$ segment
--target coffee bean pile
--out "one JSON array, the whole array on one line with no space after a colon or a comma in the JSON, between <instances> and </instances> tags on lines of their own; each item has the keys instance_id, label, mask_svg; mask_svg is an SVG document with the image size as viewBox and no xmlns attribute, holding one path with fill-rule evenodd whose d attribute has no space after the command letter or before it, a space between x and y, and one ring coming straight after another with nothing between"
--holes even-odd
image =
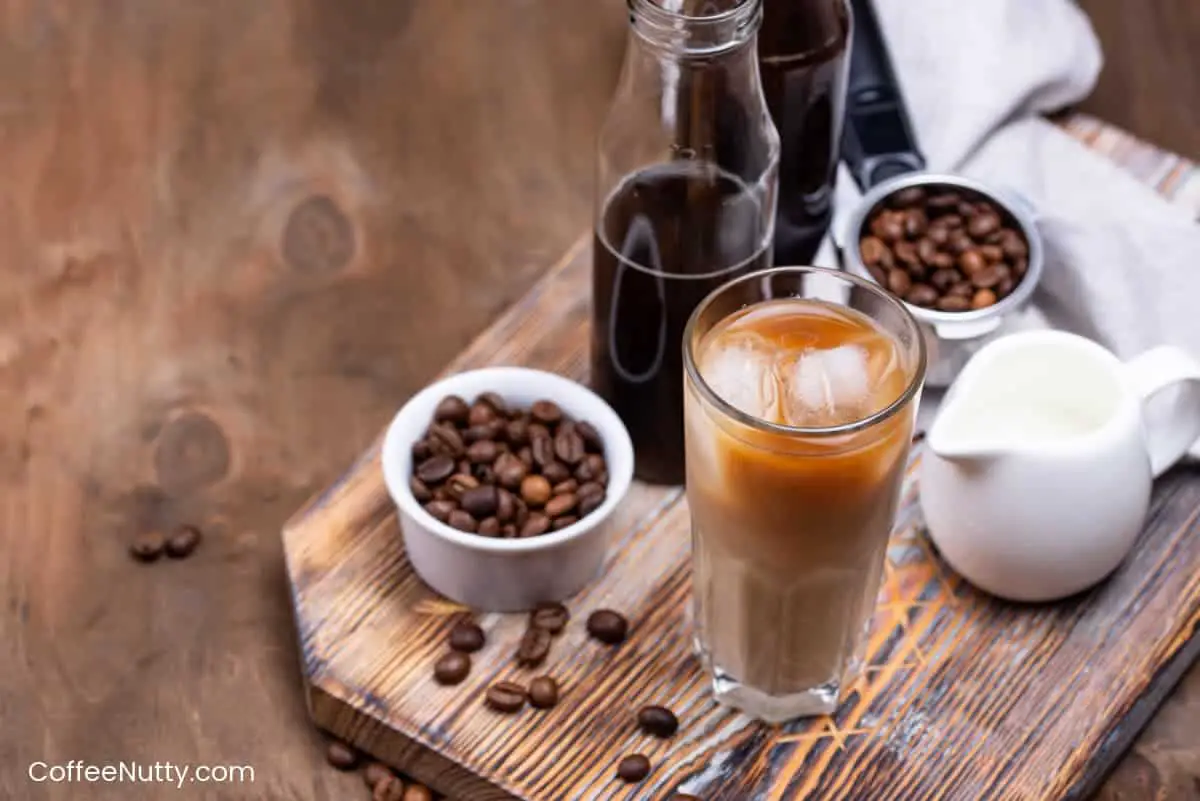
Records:
<instances>
[{"instance_id":1,"label":"coffee bean pile","mask_svg":"<svg viewBox=\"0 0 1200 801\"><path fill-rule=\"evenodd\" d=\"M395 774L384 764L377 762L370 762L363 768L362 776L365 783L372 794L372 801L433 801L437 798L429 788L417 783L407 783ZM360 765L360 754L348 745L334 739L327 746L326 759L330 765L340 771L352 771Z\"/></svg>"},{"instance_id":2,"label":"coffee bean pile","mask_svg":"<svg viewBox=\"0 0 1200 801\"><path fill-rule=\"evenodd\" d=\"M595 511L605 500L609 475L601 438L597 429L586 421L575 421L551 400L538 400L527 410L511 409L501 396L488 391L469 404L461 396L446 396L437 405L431 425L412 449L414 468L409 484L414 497L433 517L459 530L489 537L516 538L533 537L564 529Z\"/></svg>"},{"instance_id":3,"label":"coffee bean pile","mask_svg":"<svg viewBox=\"0 0 1200 801\"><path fill-rule=\"evenodd\" d=\"M192 555L199 546L203 538L201 530L194 525L183 525L178 528L168 537L157 531L143 532L134 539L129 548L130 556L138 562L149 563L159 560L164 554L173 559L184 559Z\"/></svg>"},{"instance_id":4,"label":"coffee bean pile","mask_svg":"<svg viewBox=\"0 0 1200 801\"><path fill-rule=\"evenodd\" d=\"M859 242L861 259L876 282L912 305L948 312L960 312L987 308L1008 296L1027 274L1029 247L1016 221L1007 211L985 196L962 188L943 185L904 188L888 196L869 216Z\"/></svg>"},{"instance_id":5,"label":"coffee bean pile","mask_svg":"<svg viewBox=\"0 0 1200 801\"><path fill-rule=\"evenodd\" d=\"M571 618L569 610L561 603L542 603L529 613L525 630L512 659L519 668L540 668L549 655L554 639L565 630ZM560 701L560 686L551 675L539 675L526 685L511 678L495 681L484 691L483 704L495 712L507 715L516 714L527 706L540 710L552 710ZM448 651L434 663L434 680L441 685L456 685L465 680L471 669L471 655L486 645L486 634L468 614L455 621L447 636ZM597 609L587 617L586 630L591 638L607 646L618 646L628 638L629 622L622 614L610 609ZM640 708L635 717L636 727L646 735L660 739L669 739L677 733L680 725L677 716L664 706L651 705ZM643 754L632 754L621 759L616 770L617 778L629 783L636 783L645 779L652 770L651 761ZM694 797L678 793L673 798L686 801Z\"/></svg>"}]
</instances>

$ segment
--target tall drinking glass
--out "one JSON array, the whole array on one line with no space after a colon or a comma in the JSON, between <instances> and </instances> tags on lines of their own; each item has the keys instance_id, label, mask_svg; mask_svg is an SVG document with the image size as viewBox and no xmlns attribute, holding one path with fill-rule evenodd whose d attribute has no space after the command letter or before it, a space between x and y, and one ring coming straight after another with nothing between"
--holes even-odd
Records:
<instances>
[{"instance_id":1,"label":"tall drinking glass","mask_svg":"<svg viewBox=\"0 0 1200 801\"><path fill-rule=\"evenodd\" d=\"M901 303L873 284L841 272L799 266L760 271L735 279L711 293L695 310L684 333L686 484L692 519L697 642L718 699L763 720L777 721L834 711L843 688L857 676L904 475L926 363L923 339L915 321Z\"/></svg>"}]
</instances>

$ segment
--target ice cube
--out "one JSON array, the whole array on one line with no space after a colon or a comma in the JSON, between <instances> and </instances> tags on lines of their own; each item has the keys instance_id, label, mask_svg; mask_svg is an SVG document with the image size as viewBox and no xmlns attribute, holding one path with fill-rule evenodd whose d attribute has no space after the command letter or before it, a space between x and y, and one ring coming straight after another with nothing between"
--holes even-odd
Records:
<instances>
[{"instance_id":1,"label":"ice cube","mask_svg":"<svg viewBox=\"0 0 1200 801\"><path fill-rule=\"evenodd\" d=\"M783 412L788 424L798 426L827 426L851 422L861 417L871 396L871 376L869 370L867 350L858 345L844 345L829 349L809 349L782 365L780 378L784 384Z\"/></svg>"},{"instance_id":2,"label":"ice cube","mask_svg":"<svg viewBox=\"0 0 1200 801\"><path fill-rule=\"evenodd\" d=\"M721 399L745 413L763 419L775 421L777 415L778 393L774 378L775 355L770 343L765 339L750 332L719 336L704 349L699 365L702 378Z\"/></svg>"}]
</instances>

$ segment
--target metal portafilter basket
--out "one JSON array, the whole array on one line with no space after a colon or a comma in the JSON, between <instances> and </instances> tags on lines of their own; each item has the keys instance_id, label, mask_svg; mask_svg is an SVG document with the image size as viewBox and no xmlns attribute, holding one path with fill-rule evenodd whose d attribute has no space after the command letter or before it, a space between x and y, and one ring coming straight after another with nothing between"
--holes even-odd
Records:
<instances>
[{"instance_id":1,"label":"metal portafilter basket","mask_svg":"<svg viewBox=\"0 0 1200 801\"><path fill-rule=\"evenodd\" d=\"M906 269L893 291L899 294L924 331L929 354L928 385L935 388L948 386L975 351L1002 333L1036 290L1044 265L1044 248L1032 206L1013 192L958 175L930 173L918 145L871 0L850 0L853 13L853 37L842 156L864 196L835 233L843 269L878 282L892 269ZM919 263L882 265L864 259L863 239L873 236L872 221L882 212L922 194L927 198L960 196L965 202L984 200L996 207L1002 227L1017 231L1023 239L1027 254L1011 289L985 307L946 311L929 298L930 278L939 270L923 258ZM957 274L968 283L971 276L962 275L963 254L939 248L939 264L946 268L937 279ZM969 257L965 267L974 267L975 256ZM933 248L924 247L924 256L933 254ZM947 260L953 258L955 266L947 267Z\"/></svg>"}]
</instances>

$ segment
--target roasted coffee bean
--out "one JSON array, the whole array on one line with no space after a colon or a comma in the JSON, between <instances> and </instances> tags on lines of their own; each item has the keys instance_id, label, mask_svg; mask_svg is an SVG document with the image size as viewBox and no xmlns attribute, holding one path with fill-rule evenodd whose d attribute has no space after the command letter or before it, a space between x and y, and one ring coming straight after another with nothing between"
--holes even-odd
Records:
<instances>
[{"instance_id":1,"label":"roasted coffee bean","mask_svg":"<svg viewBox=\"0 0 1200 801\"><path fill-rule=\"evenodd\" d=\"M552 494L557 495L572 492L577 492L580 483L575 479L569 478L559 483L554 485L552 489Z\"/></svg>"},{"instance_id":2,"label":"roasted coffee bean","mask_svg":"<svg viewBox=\"0 0 1200 801\"><path fill-rule=\"evenodd\" d=\"M425 504L424 508L427 512L436 519L443 523L447 523L451 513L457 509L456 503L451 500L435 500Z\"/></svg>"},{"instance_id":3,"label":"roasted coffee bean","mask_svg":"<svg viewBox=\"0 0 1200 801\"><path fill-rule=\"evenodd\" d=\"M951 231L952 238L956 235L962 235L962 232L955 230L962 227L964 222L962 216L956 213L952 213L941 217L942 224L946 225Z\"/></svg>"},{"instance_id":4,"label":"roasted coffee bean","mask_svg":"<svg viewBox=\"0 0 1200 801\"><path fill-rule=\"evenodd\" d=\"M929 209L935 212L945 212L955 208L962 199L957 193L950 191L945 192L941 192L930 197L926 204Z\"/></svg>"},{"instance_id":5,"label":"roasted coffee bean","mask_svg":"<svg viewBox=\"0 0 1200 801\"><path fill-rule=\"evenodd\" d=\"M934 267L938 269L953 269L956 263L955 257L948 253L939 252L934 258Z\"/></svg>"},{"instance_id":6,"label":"roasted coffee bean","mask_svg":"<svg viewBox=\"0 0 1200 801\"><path fill-rule=\"evenodd\" d=\"M975 206L967 201L961 201L956 208L957 213L965 219L969 219L975 216L977 213Z\"/></svg>"},{"instance_id":7,"label":"roasted coffee bean","mask_svg":"<svg viewBox=\"0 0 1200 801\"><path fill-rule=\"evenodd\" d=\"M930 272L927 266L918 261L914 263L905 265L904 269L913 280L917 282L925 280Z\"/></svg>"},{"instance_id":8,"label":"roasted coffee bean","mask_svg":"<svg viewBox=\"0 0 1200 801\"><path fill-rule=\"evenodd\" d=\"M586 455L582 436L572 427L568 429L563 424L557 433L554 440L554 451L559 460L567 465L574 465L579 463Z\"/></svg>"},{"instance_id":9,"label":"roasted coffee bean","mask_svg":"<svg viewBox=\"0 0 1200 801\"><path fill-rule=\"evenodd\" d=\"M476 534L477 533L482 536L495 537L499 536L501 532L501 524L496 517L488 517L480 521Z\"/></svg>"},{"instance_id":10,"label":"roasted coffee bean","mask_svg":"<svg viewBox=\"0 0 1200 801\"><path fill-rule=\"evenodd\" d=\"M468 448L466 453L469 460L473 463L478 464L491 463L495 461L499 454L499 448L497 444L494 440L480 440L471 444Z\"/></svg>"},{"instance_id":11,"label":"roasted coffee bean","mask_svg":"<svg viewBox=\"0 0 1200 801\"><path fill-rule=\"evenodd\" d=\"M571 515L566 515L554 519L551 525L551 531L559 531L573 525L579 521L578 517Z\"/></svg>"},{"instance_id":12,"label":"roasted coffee bean","mask_svg":"<svg viewBox=\"0 0 1200 801\"><path fill-rule=\"evenodd\" d=\"M595 482L587 482L579 485L576 494L579 498L581 503L588 498L594 496L602 497L606 494L604 488L599 484Z\"/></svg>"},{"instance_id":13,"label":"roasted coffee bean","mask_svg":"<svg viewBox=\"0 0 1200 801\"><path fill-rule=\"evenodd\" d=\"M645 779L651 771L651 763L646 756L639 754L627 756L621 759L617 768L617 777L628 783L638 783Z\"/></svg>"},{"instance_id":14,"label":"roasted coffee bean","mask_svg":"<svg viewBox=\"0 0 1200 801\"><path fill-rule=\"evenodd\" d=\"M472 427L477 426L484 426L489 424L498 417L495 409L488 403L477 400L470 407L468 419L468 425Z\"/></svg>"},{"instance_id":15,"label":"roasted coffee bean","mask_svg":"<svg viewBox=\"0 0 1200 801\"><path fill-rule=\"evenodd\" d=\"M478 624L469 619L459 619L449 631L448 639L449 647L455 651L466 653L473 653L482 649L486 640L485 632Z\"/></svg>"},{"instance_id":16,"label":"roasted coffee bean","mask_svg":"<svg viewBox=\"0 0 1200 801\"><path fill-rule=\"evenodd\" d=\"M552 462L542 468L542 473L552 485L560 483L569 479L572 476L570 468L560 462Z\"/></svg>"},{"instance_id":17,"label":"roasted coffee bean","mask_svg":"<svg viewBox=\"0 0 1200 801\"><path fill-rule=\"evenodd\" d=\"M445 422L460 425L467 421L470 407L460 396L451 395L443 398L438 404L434 413L434 420L438 422Z\"/></svg>"},{"instance_id":18,"label":"roasted coffee bean","mask_svg":"<svg viewBox=\"0 0 1200 801\"><path fill-rule=\"evenodd\" d=\"M521 483L528 473L528 469L519 457L511 453L504 453L499 456L494 465L494 469L497 482L507 489L515 491L519 489Z\"/></svg>"},{"instance_id":19,"label":"roasted coffee bean","mask_svg":"<svg viewBox=\"0 0 1200 801\"><path fill-rule=\"evenodd\" d=\"M165 549L166 543L164 537L159 532L146 532L139 535L131 544L129 550L131 556L138 561L149 563L155 561L161 557Z\"/></svg>"},{"instance_id":20,"label":"roasted coffee bean","mask_svg":"<svg viewBox=\"0 0 1200 801\"><path fill-rule=\"evenodd\" d=\"M970 309L970 300L959 295L946 295L938 300L936 306L939 310L949 312L964 311Z\"/></svg>"},{"instance_id":21,"label":"roasted coffee bean","mask_svg":"<svg viewBox=\"0 0 1200 801\"><path fill-rule=\"evenodd\" d=\"M376 784L393 775L390 769L384 764L377 762L370 762L364 769L362 775L364 782L369 788L373 789Z\"/></svg>"},{"instance_id":22,"label":"roasted coffee bean","mask_svg":"<svg viewBox=\"0 0 1200 801\"><path fill-rule=\"evenodd\" d=\"M453 425L446 423L437 423L430 426L427 438L434 453L440 453L458 459L465 453L465 446L461 434Z\"/></svg>"},{"instance_id":23,"label":"roasted coffee bean","mask_svg":"<svg viewBox=\"0 0 1200 801\"><path fill-rule=\"evenodd\" d=\"M496 481L494 470L490 464L476 464L472 470L472 476L476 478L481 484L494 485Z\"/></svg>"},{"instance_id":24,"label":"roasted coffee bean","mask_svg":"<svg viewBox=\"0 0 1200 801\"><path fill-rule=\"evenodd\" d=\"M917 244L917 250L918 256L924 264L931 266L935 266L935 261L938 254L937 247L931 239L927 238L922 238Z\"/></svg>"},{"instance_id":25,"label":"roasted coffee bean","mask_svg":"<svg viewBox=\"0 0 1200 801\"><path fill-rule=\"evenodd\" d=\"M948 246L949 251L956 256L960 256L966 252L974 248L974 243L972 239L962 231L952 232Z\"/></svg>"},{"instance_id":26,"label":"roasted coffee bean","mask_svg":"<svg viewBox=\"0 0 1200 801\"><path fill-rule=\"evenodd\" d=\"M903 221L893 212L885 212L875 218L871 224L871 233L884 242L889 244L894 243L902 239L904 235Z\"/></svg>"},{"instance_id":27,"label":"roasted coffee bean","mask_svg":"<svg viewBox=\"0 0 1200 801\"><path fill-rule=\"evenodd\" d=\"M538 709L550 709L558 703L559 693L557 682L551 676L541 676L532 680L529 687L528 694L530 705Z\"/></svg>"},{"instance_id":28,"label":"roasted coffee bean","mask_svg":"<svg viewBox=\"0 0 1200 801\"><path fill-rule=\"evenodd\" d=\"M1004 252L999 246L986 244L979 247L980 252L988 263L995 263L1003 261L1004 257Z\"/></svg>"},{"instance_id":29,"label":"roasted coffee bean","mask_svg":"<svg viewBox=\"0 0 1200 801\"><path fill-rule=\"evenodd\" d=\"M560 407L555 403L549 400L540 400L533 403L530 410L531 417L539 423L547 426L556 424L563 419L563 413Z\"/></svg>"},{"instance_id":30,"label":"roasted coffee bean","mask_svg":"<svg viewBox=\"0 0 1200 801\"><path fill-rule=\"evenodd\" d=\"M416 470L417 477L427 485L435 485L443 481L453 474L456 466L454 459L443 453L429 458L419 464Z\"/></svg>"},{"instance_id":31,"label":"roasted coffee bean","mask_svg":"<svg viewBox=\"0 0 1200 801\"><path fill-rule=\"evenodd\" d=\"M413 463L418 464L431 457L433 454L431 447L426 439L421 439L414 443L411 450L412 454Z\"/></svg>"},{"instance_id":32,"label":"roasted coffee bean","mask_svg":"<svg viewBox=\"0 0 1200 801\"><path fill-rule=\"evenodd\" d=\"M996 294L990 289L980 289L973 297L971 303L971 308L976 310L986 308L993 305L997 302Z\"/></svg>"},{"instance_id":33,"label":"roasted coffee bean","mask_svg":"<svg viewBox=\"0 0 1200 801\"><path fill-rule=\"evenodd\" d=\"M675 735L679 727L678 719L672 711L664 707L655 705L650 705L642 708L637 715L638 727L645 733L658 738L666 739Z\"/></svg>"},{"instance_id":34,"label":"roasted coffee bean","mask_svg":"<svg viewBox=\"0 0 1200 801\"><path fill-rule=\"evenodd\" d=\"M456 685L462 682L469 674L471 667L471 658L464 653L457 651L452 651L443 655L434 664L434 678L441 685Z\"/></svg>"},{"instance_id":35,"label":"roasted coffee bean","mask_svg":"<svg viewBox=\"0 0 1200 801\"><path fill-rule=\"evenodd\" d=\"M511 492L505 489L500 489L497 493L497 507L495 515L498 520L501 524L509 523L514 519L516 511L515 499Z\"/></svg>"},{"instance_id":36,"label":"roasted coffee bean","mask_svg":"<svg viewBox=\"0 0 1200 801\"><path fill-rule=\"evenodd\" d=\"M456 464L456 472L464 476L472 477L473 466L470 461L464 457Z\"/></svg>"},{"instance_id":37,"label":"roasted coffee bean","mask_svg":"<svg viewBox=\"0 0 1200 801\"><path fill-rule=\"evenodd\" d=\"M928 228L928 218L924 211L920 209L910 209L906 215L904 225L906 235L911 239L916 239L924 235Z\"/></svg>"},{"instance_id":38,"label":"roasted coffee bean","mask_svg":"<svg viewBox=\"0 0 1200 801\"><path fill-rule=\"evenodd\" d=\"M374 786L373 790L372 801L404 801L405 786L402 780L393 775L389 775Z\"/></svg>"},{"instance_id":39,"label":"roasted coffee bean","mask_svg":"<svg viewBox=\"0 0 1200 801\"><path fill-rule=\"evenodd\" d=\"M527 470L532 469L534 465L532 454L532 450L530 446L527 445L522 447L517 451L517 455L521 462L526 466Z\"/></svg>"},{"instance_id":40,"label":"roasted coffee bean","mask_svg":"<svg viewBox=\"0 0 1200 801\"><path fill-rule=\"evenodd\" d=\"M585 447L588 452L595 453L603 452L603 440L598 430L591 424L585 421L578 421L576 429L584 441Z\"/></svg>"},{"instance_id":41,"label":"roasted coffee bean","mask_svg":"<svg viewBox=\"0 0 1200 801\"><path fill-rule=\"evenodd\" d=\"M478 525L475 518L467 512L461 509L456 509L450 513L446 522L452 527L461 531L469 533L476 533Z\"/></svg>"},{"instance_id":42,"label":"roasted coffee bean","mask_svg":"<svg viewBox=\"0 0 1200 801\"><path fill-rule=\"evenodd\" d=\"M497 393L488 391L479 395L475 402L489 405L499 416L507 416L509 411L506 401Z\"/></svg>"},{"instance_id":43,"label":"roasted coffee bean","mask_svg":"<svg viewBox=\"0 0 1200 801\"><path fill-rule=\"evenodd\" d=\"M957 296L962 298L969 299L973 296L975 289L968 281L961 281L950 288L947 294L953 296Z\"/></svg>"},{"instance_id":44,"label":"roasted coffee bean","mask_svg":"<svg viewBox=\"0 0 1200 801\"><path fill-rule=\"evenodd\" d=\"M528 426L528 437L531 444L534 439L540 437L552 437L550 429L545 424L538 422L530 422Z\"/></svg>"},{"instance_id":45,"label":"roasted coffee bean","mask_svg":"<svg viewBox=\"0 0 1200 801\"><path fill-rule=\"evenodd\" d=\"M935 271L929 282L940 292L944 292L962 279L961 275L956 271L951 269Z\"/></svg>"},{"instance_id":46,"label":"roasted coffee bean","mask_svg":"<svg viewBox=\"0 0 1200 801\"><path fill-rule=\"evenodd\" d=\"M549 654L553 635L547 630L532 626L527 628L520 641L515 656L517 664L526 667L534 667L543 663Z\"/></svg>"},{"instance_id":47,"label":"roasted coffee bean","mask_svg":"<svg viewBox=\"0 0 1200 801\"><path fill-rule=\"evenodd\" d=\"M191 525L182 525L166 540L165 549L167 556L174 559L182 559L191 555L202 542L202 533L198 527Z\"/></svg>"},{"instance_id":48,"label":"roasted coffee bean","mask_svg":"<svg viewBox=\"0 0 1200 801\"><path fill-rule=\"evenodd\" d=\"M950 235L948 226L944 225L931 225L927 232L928 239L938 248L944 247L948 244Z\"/></svg>"},{"instance_id":49,"label":"roasted coffee bean","mask_svg":"<svg viewBox=\"0 0 1200 801\"><path fill-rule=\"evenodd\" d=\"M925 200L926 194L925 189L917 185L899 190L888 197L889 204L894 208L908 208L920 204Z\"/></svg>"},{"instance_id":50,"label":"roasted coffee bean","mask_svg":"<svg viewBox=\"0 0 1200 801\"><path fill-rule=\"evenodd\" d=\"M912 286L912 282L910 277L903 269L895 268L888 273L886 286L890 292L902 297L907 293Z\"/></svg>"},{"instance_id":51,"label":"roasted coffee bean","mask_svg":"<svg viewBox=\"0 0 1200 801\"><path fill-rule=\"evenodd\" d=\"M492 485L475 486L465 491L461 498L461 505L463 509L477 519L483 519L495 515L498 508L499 498L497 488Z\"/></svg>"},{"instance_id":52,"label":"roasted coffee bean","mask_svg":"<svg viewBox=\"0 0 1200 801\"><path fill-rule=\"evenodd\" d=\"M541 507L549 500L552 494L552 486L546 476L536 475L529 475L521 482L520 489L521 498L531 507Z\"/></svg>"},{"instance_id":53,"label":"roasted coffee bean","mask_svg":"<svg viewBox=\"0 0 1200 801\"><path fill-rule=\"evenodd\" d=\"M515 447L519 447L529 442L528 433L529 421L523 418L518 418L508 422L506 426L506 437L508 442Z\"/></svg>"},{"instance_id":54,"label":"roasted coffee bean","mask_svg":"<svg viewBox=\"0 0 1200 801\"><path fill-rule=\"evenodd\" d=\"M1028 247L1026 241L1017 231L1010 229L1004 229L1000 234L1000 245L1005 255L1011 259L1025 259L1028 255Z\"/></svg>"},{"instance_id":55,"label":"roasted coffee bean","mask_svg":"<svg viewBox=\"0 0 1200 801\"><path fill-rule=\"evenodd\" d=\"M603 504L606 496L602 489L599 494L580 495L579 505L577 510L580 517L585 517L593 512Z\"/></svg>"},{"instance_id":56,"label":"roasted coffee bean","mask_svg":"<svg viewBox=\"0 0 1200 801\"><path fill-rule=\"evenodd\" d=\"M1012 265L1012 273L1017 279L1024 277L1027 271L1028 263L1026 259L1020 258L1014 261Z\"/></svg>"},{"instance_id":57,"label":"roasted coffee bean","mask_svg":"<svg viewBox=\"0 0 1200 801\"><path fill-rule=\"evenodd\" d=\"M570 618L569 610L562 603L552 602L540 603L530 612L529 626L547 630L553 634L558 634L565 628Z\"/></svg>"},{"instance_id":58,"label":"roasted coffee bean","mask_svg":"<svg viewBox=\"0 0 1200 801\"><path fill-rule=\"evenodd\" d=\"M536 436L531 438L531 448L534 462L543 469L548 465L555 462L554 444L552 438L548 436Z\"/></svg>"},{"instance_id":59,"label":"roasted coffee bean","mask_svg":"<svg viewBox=\"0 0 1200 801\"><path fill-rule=\"evenodd\" d=\"M467 428L463 433L463 441L469 445L481 441L492 439L494 435L493 428L489 423L484 425L478 425Z\"/></svg>"},{"instance_id":60,"label":"roasted coffee bean","mask_svg":"<svg viewBox=\"0 0 1200 801\"><path fill-rule=\"evenodd\" d=\"M358 755L351 747L337 740L329 741L326 753L327 762L337 770L346 771L353 769L358 764Z\"/></svg>"},{"instance_id":61,"label":"roasted coffee bean","mask_svg":"<svg viewBox=\"0 0 1200 801\"><path fill-rule=\"evenodd\" d=\"M1010 277L1005 277L1001 281L994 290L997 298L1002 298L1011 293L1015 285L1014 280Z\"/></svg>"},{"instance_id":62,"label":"roasted coffee bean","mask_svg":"<svg viewBox=\"0 0 1200 801\"><path fill-rule=\"evenodd\" d=\"M881 262L885 253L889 252L885 243L877 237L873 236L868 236L860 239L860 256L864 264L868 266L878 266Z\"/></svg>"},{"instance_id":63,"label":"roasted coffee bean","mask_svg":"<svg viewBox=\"0 0 1200 801\"><path fill-rule=\"evenodd\" d=\"M418 477L414 475L410 479L410 490L415 500L419 503L423 504L429 502L433 497L432 493L427 485Z\"/></svg>"},{"instance_id":64,"label":"roasted coffee bean","mask_svg":"<svg viewBox=\"0 0 1200 801\"><path fill-rule=\"evenodd\" d=\"M518 533L517 526L513 523L509 523L502 526L500 536L507 539L515 538Z\"/></svg>"},{"instance_id":65,"label":"roasted coffee bean","mask_svg":"<svg viewBox=\"0 0 1200 801\"><path fill-rule=\"evenodd\" d=\"M973 285L981 289L989 289L995 286L1000 282L1007 272L1007 268L1001 265L991 265L973 274L970 278Z\"/></svg>"},{"instance_id":66,"label":"roasted coffee bean","mask_svg":"<svg viewBox=\"0 0 1200 801\"><path fill-rule=\"evenodd\" d=\"M434 797L432 791L423 785L417 784L409 784L405 791L402 801L434 801Z\"/></svg>"},{"instance_id":67,"label":"roasted coffee bean","mask_svg":"<svg viewBox=\"0 0 1200 801\"><path fill-rule=\"evenodd\" d=\"M516 509L513 521L517 528L520 529L529 517L529 508L523 499L514 496L514 502Z\"/></svg>"},{"instance_id":68,"label":"roasted coffee bean","mask_svg":"<svg viewBox=\"0 0 1200 801\"><path fill-rule=\"evenodd\" d=\"M904 298L908 302L914 305L927 307L932 305L938 300L938 293L933 287L923 283L919 283L913 285L907 293Z\"/></svg>"},{"instance_id":69,"label":"roasted coffee bean","mask_svg":"<svg viewBox=\"0 0 1200 801\"><path fill-rule=\"evenodd\" d=\"M550 519L545 515L539 512L530 513L524 524L520 526L519 536L523 538L538 536L544 534L549 530L550 524Z\"/></svg>"},{"instance_id":70,"label":"roasted coffee bean","mask_svg":"<svg viewBox=\"0 0 1200 801\"><path fill-rule=\"evenodd\" d=\"M446 482L446 488L453 499L460 502L467 492L480 486L479 481L469 474L469 470L451 476Z\"/></svg>"},{"instance_id":71,"label":"roasted coffee bean","mask_svg":"<svg viewBox=\"0 0 1200 801\"><path fill-rule=\"evenodd\" d=\"M628 632L628 622L622 615L612 610L600 609L591 613L587 620L586 627L589 634L595 639L606 644L613 645L620 644L626 639Z\"/></svg>"},{"instance_id":72,"label":"roasted coffee bean","mask_svg":"<svg viewBox=\"0 0 1200 801\"><path fill-rule=\"evenodd\" d=\"M544 510L545 514L551 518L557 518L567 514L574 510L578 503L578 498L574 493L569 492L561 494L555 495L545 504Z\"/></svg>"},{"instance_id":73,"label":"roasted coffee bean","mask_svg":"<svg viewBox=\"0 0 1200 801\"><path fill-rule=\"evenodd\" d=\"M491 708L497 711L508 714L517 712L524 706L527 696L525 688L519 684L511 681L499 681L489 687L485 694L485 702Z\"/></svg>"},{"instance_id":74,"label":"roasted coffee bean","mask_svg":"<svg viewBox=\"0 0 1200 801\"><path fill-rule=\"evenodd\" d=\"M596 477L601 472L605 470L606 466L604 459L597 454L589 454L584 460L575 470L575 477L582 482L587 482L594 481Z\"/></svg>"},{"instance_id":75,"label":"roasted coffee bean","mask_svg":"<svg viewBox=\"0 0 1200 801\"><path fill-rule=\"evenodd\" d=\"M983 257L979 251L975 249L971 249L962 253L959 258L958 264L962 272L969 278L986 267L986 263Z\"/></svg>"},{"instance_id":76,"label":"roasted coffee bean","mask_svg":"<svg viewBox=\"0 0 1200 801\"><path fill-rule=\"evenodd\" d=\"M980 213L970 219L967 226L968 233L974 238L980 240L1001 227L1001 221L995 213L989 212Z\"/></svg>"}]
</instances>

